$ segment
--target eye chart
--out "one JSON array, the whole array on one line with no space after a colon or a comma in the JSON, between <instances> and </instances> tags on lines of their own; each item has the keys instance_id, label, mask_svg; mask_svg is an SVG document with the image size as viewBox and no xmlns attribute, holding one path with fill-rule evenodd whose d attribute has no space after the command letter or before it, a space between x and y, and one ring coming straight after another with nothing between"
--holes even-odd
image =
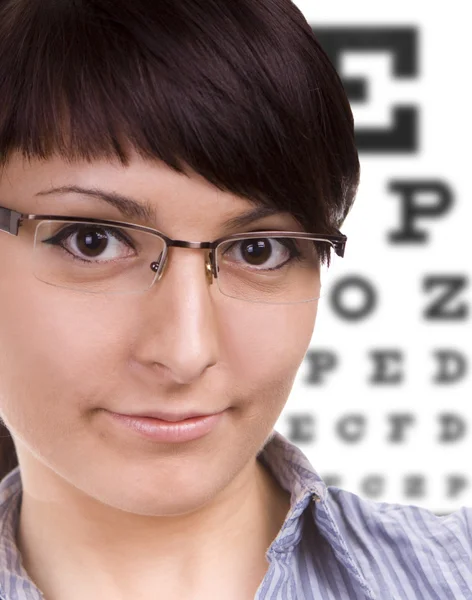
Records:
<instances>
[{"instance_id":1,"label":"eye chart","mask_svg":"<svg viewBox=\"0 0 472 600\"><path fill-rule=\"evenodd\" d=\"M361 182L355 204L342 229L348 237L345 257L337 263L335 281L329 296L320 300L314 335L291 394L275 428L299 446L328 484L337 486L373 500L423 506L441 515L465 505L472 506L472 402L470 368L472 345L470 276L472 267L471 233L472 203L470 188L472 123L470 76L470 36L465 1L448 3L446 15L443 6L401 0L394 3L336 0L331 3L296 0L295 4L300 8L342 77L354 113L361 166Z\"/></svg>"}]
</instances>

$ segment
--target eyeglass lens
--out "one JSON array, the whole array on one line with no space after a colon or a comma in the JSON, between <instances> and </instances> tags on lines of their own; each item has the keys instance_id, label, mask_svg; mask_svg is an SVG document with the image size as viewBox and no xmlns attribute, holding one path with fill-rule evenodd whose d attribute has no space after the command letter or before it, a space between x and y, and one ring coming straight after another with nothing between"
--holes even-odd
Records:
<instances>
[{"instance_id":1,"label":"eyeglass lens","mask_svg":"<svg viewBox=\"0 0 472 600\"><path fill-rule=\"evenodd\" d=\"M150 288L158 278L160 262L166 250L165 241L154 234L123 227L65 221L40 221L36 228L34 242L33 271L36 278L46 283L60 287L98 294L117 294L141 292ZM221 292L227 296L256 302L279 303L292 303L303 302L319 298L327 292L326 282L331 278L332 262L335 254L329 241L260 235L258 238L242 238L221 243L216 250L218 273L216 280Z\"/></svg>"}]
</instances>

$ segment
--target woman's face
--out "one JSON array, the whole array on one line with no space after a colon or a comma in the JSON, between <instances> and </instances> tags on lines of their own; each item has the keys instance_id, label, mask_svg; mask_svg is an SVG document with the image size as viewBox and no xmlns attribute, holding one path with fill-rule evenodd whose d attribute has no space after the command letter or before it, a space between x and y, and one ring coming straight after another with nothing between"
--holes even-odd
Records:
<instances>
[{"instance_id":1,"label":"woman's face","mask_svg":"<svg viewBox=\"0 0 472 600\"><path fill-rule=\"evenodd\" d=\"M209 286L205 272L205 251L171 247L168 266L162 279L146 293L117 296L93 295L48 285L34 278L31 267L32 245L20 230L19 238L0 231L0 414L13 435L25 481L40 488L66 484L105 504L137 514L165 515L186 513L206 504L245 471L271 432L287 400L293 381L310 343L316 316L316 302L294 305L271 305L246 302L222 296L216 284ZM133 222L154 227L172 238L207 242L225 234L261 229L303 230L289 214L274 215L255 222L243 230L224 231L223 222L255 207L245 200L220 191L196 174L186 178L158 162L147 162L135 155L129 167L106 161L70 164L61 159L26 162L16 154L0 177L0 204L21 212L131 221L100 199L74 193L35 196L49 188L74 185L119 193L152 205L158 214L155 223L133 218ZM135 413L152 409L176 413L195 410L206 414L226 410L216 427L204 437L184 443L165 444L151 441L115 423L108 412Z\"/></svg>"}]
</instances>

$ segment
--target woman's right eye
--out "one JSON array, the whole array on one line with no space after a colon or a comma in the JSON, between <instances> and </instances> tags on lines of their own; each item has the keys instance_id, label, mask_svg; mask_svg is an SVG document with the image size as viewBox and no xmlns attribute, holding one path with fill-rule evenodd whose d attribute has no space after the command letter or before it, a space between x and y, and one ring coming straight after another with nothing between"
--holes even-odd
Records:
<instances>
[{"instance_id":1,"label":"woman's right eye","mask_svg":"<svg viewBox=\"0 0 472 600\"><path fill-rule=\"evenodd\" d=\"M122 258L128 258L130 254L124 256L119 254L120 249L125 244L130 248L134 249L134 245L128 237L119 228L94 226L88 225L71 225L61 230L54 235L42 242L43 243L59 246L75 258L84 262L88 262L92 263L113 261Z\"/></svg>"}]
</instances>

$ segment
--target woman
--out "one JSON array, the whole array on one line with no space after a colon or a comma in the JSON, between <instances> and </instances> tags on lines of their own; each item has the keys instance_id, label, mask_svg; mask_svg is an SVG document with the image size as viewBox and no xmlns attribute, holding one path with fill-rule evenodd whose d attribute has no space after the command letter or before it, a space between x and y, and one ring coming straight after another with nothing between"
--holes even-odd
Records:
<instances>
[{"instance_id":1,"label":"woman","mask_svg":"<svg viewBox=\"0 0 472 600\"><path fill-rule=\"evenodd\" d=\"M288 0L157 0L3 0L0 5L0 152L2 167L0 178L0 413L2 420L0 506L0 596L1 600L166 599L308 599L471 598L470 515L465 509L442 519L423 509L370 502L337 488L327 488L303 453L274 429L311 340L326 269L344 250L346 239L339 230L355 198L360 173L351 112L340 80L299 10Z\"/></svg>"}]
</instances>

